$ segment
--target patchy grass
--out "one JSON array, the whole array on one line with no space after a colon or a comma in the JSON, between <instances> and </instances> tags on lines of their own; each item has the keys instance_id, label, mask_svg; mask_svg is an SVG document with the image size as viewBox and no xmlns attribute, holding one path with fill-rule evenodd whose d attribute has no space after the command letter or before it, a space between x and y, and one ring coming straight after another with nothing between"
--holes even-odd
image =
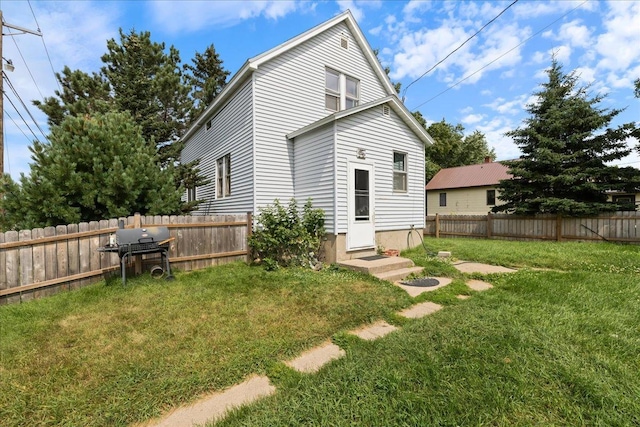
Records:
<instances>
[{"instance_id":1,"label":"patchy grass","mask_svg":"<svg viewBox=\"0 0 640 427\"><path fill-rule=\"evenodd\" d=\"M330 269L320 272L289 270L269 272L239 263L188 273L177 273L177 281L167 282L141 277L131 279L125 288L117 280L27 303L0 307L1 340L0 345L0 418L2 426L51 425L94 426L125 425L158 416L165 410L196 399L199 395L232 385L253 372L263 373L275 362L288 359L343 329L350 328L384 317L410 304L410 298L396 287L359 274Z\"/></svg>"},{"instance_id":2,"label":"patchy grass","mask_svg":"<svg viewBox=\"0 0 640 427\"><path fill-rule=\"evenodd\" d=\"M546 244L529 248L529 243L514 242L498 248L493 242L455 240L437 241L460 258L487 262L486 253L494 254L505 266L570 267L566 271L537 271L526 269L514 274L486 276L495 289L481 293L472 292L473 298L463 301L452 300L462 282L458 278L451 286L421 295L421 299L448 303L446 308L421 320L406 321L402 329L374 342L369 342L341 334L335 339L347 351L347 357L334 362L314 375L301 375L283 366L271 374L280 390L275 395L246 408L235 411L217 426L363 425L520 426L543 425L578 425L623 426L640 425L640 384L637 380L640 369L640 276L628 274L606 273L612 265L623 269L637 261L637 250L624 246L585 244ZM561 254L562 262L557 262L544 253L548 250ZM578 272L581 262L592 268ZM605 254L611 255L609 266Z\"/></svg>"}]
</instances>

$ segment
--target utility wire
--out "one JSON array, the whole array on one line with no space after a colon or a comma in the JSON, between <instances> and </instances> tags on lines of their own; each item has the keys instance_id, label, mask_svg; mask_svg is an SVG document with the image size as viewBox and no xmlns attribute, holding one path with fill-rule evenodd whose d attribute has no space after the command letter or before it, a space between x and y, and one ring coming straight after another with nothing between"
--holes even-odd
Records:
<instances>
[{"instance_id":1,"label":"utility wire","mask_svg":"<svg viewBox=\"0 0 640 427\"><path fill-rule=\"evenodd\" d=\"M24 102L15 89L15 88L7 76L6 73L2 72L4 80L9 86L13 93L20 102L36 126L43 136L45 140L49 140L48 139L45 133L40 126ZM7 99L9 99L8 96Z\"/></svg>"},{"instance_id":2,"label":"utility wire","mask_svg":"<svg viewBox=\"0 0 640 427\"><path fill-rule=\"evenodd\" d=\"M44 35L43 35L38 22L30 1L31 0L27 0L28 3L36 24L37 28L37 30L40 34L47 58L50 65L51 69L52 72L59 91L62 91L53 65L51 59L48 49L45 42Z\"/></svg>"},{"instance_id":3,"label":"utility wire","mask_svg":"<svg viewBox=\"0 0 640 427\"><path fill-rule=\"evenodd\" d=\"M16 112L22 120L25 125L29 130L35 139L35 140L39 140L39 139L29 125L22 115L16 107L12 100L7 96L6 97L6 98L12 106Z\"/></svg>"},{"instance_id":4,"label":"utility wire","mask_svg":"<svg viewBox=\"0 0 640 427\"><path fill-rule=\"evenodd\" d=\"M467 75L458 81L436 95L424 102L411 109L411 111L415 111L422 106L428 103L442 95L479 72L486 68L517 48L524 44L550 27L585 4L589 0L585 0L577 6L564 14L558 18L536 32L512 48L508 50L480 68L472 73Z\"/></svg>"},{"instance_id":5,"label":"utility wire","mask_svg":"<svg viewBox=\"0 0 640 427\"><path fill-rule=\"evenodd\" d=\"M514 0L514 1L493 18L484 25L477 31L473 35L468 38L461 44L433 66L425 72L419 77L410 83L406 86L403 92L402 98L404 102L404 99L408 88L421 79L431 71L446 60L453 54L460 49L467 43L476 36L488 26L496 20L510 8L520 0Z\"/></svg>"},{"instance_id":6,"label":"utility wire","mask_svg":"<svg viewBox=\"0 0 640 427\"><path fill-rule=\"evenodd\" d=\"M25 137L27 140L31 140L30 139L26 133L24 131L13 118L6 109L4 112L9 118L13 123L21 132ZM10 158L10 157L8 154L8 150L6 150L7 147L5 147L5 149L7 152L7 157Z\"/></svg>"},{"instance_id":7,"label":"utility wire","mask_svg":"<svg viewBox=\"0 0 640 427\"><path fill-rule=\"evenodd\" d=\"M10 35L18 51L27 70L36 88L39 93L41 98L45 98L44 97L38 85L36 80L33 75L26 61L16 40L15 41L14 33L9 32L8 34Z\"/></svg>"}]
</instances>

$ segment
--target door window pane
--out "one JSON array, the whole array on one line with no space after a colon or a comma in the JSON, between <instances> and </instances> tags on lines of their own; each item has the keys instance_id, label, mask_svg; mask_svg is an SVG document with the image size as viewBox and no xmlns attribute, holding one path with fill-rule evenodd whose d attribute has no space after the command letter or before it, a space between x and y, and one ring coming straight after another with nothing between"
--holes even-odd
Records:
<instances>
[{"instance_id":1,"label":"door window pane","mask_svg":"<svg viewBox=\"0 0 640 427\"><path fill-rule=\"evenodd\" d=\"M359 169L355 169L355 174L354 178L355 184L355 192L354 196L355 201L354 205L355 211L355 221L368 221L370 216L369 199L369 171Z\"/></svg>"}]
</instances>

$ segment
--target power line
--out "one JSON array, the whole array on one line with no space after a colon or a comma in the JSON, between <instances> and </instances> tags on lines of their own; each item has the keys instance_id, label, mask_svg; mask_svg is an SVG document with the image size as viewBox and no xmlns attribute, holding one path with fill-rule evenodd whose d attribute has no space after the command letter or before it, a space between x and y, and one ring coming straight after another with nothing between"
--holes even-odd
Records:
<instances>
[{"instance_id":1,"label":"power line","mask_svg":"<svg viewBox=\"0 0 640 427\"><path fill-rule=\"evenodd\" d=\"M38 123L20 96L15 89L13 85L4 72L3 73L3 78L8 84L11 90L18 100L19 100L23 107L30 117L35 125L41 133L46 141L48 140L47 136Z\"/></svg>"},{"instance_id":2,"label":"power line","mask_svg":"<svg viewBox=\"0 0 640 427\"><path fill-rule=\"evenodd\" d=\"M14 33L9 32L8 35L10 35L16 47L29 74L30 75L35 86L40 95L41 98L45 98L44 97L38 85L36 80L33 75L26 61L16 40L15 41Z\"/></svg>"},{"instance_id":3,"label":"power line","mask_svg":"<svg viewBox=\"0 0 640 427\"><path fill-rule=\"evenodd\" d=\"M49 52L44 39L44 35L43 35L41 30L37 19L31 4L29 0L27 0L28 3L33 16L37 27L37 31L40 33L44 49L45 49L46 55L51 68L51 70L54 76L54 79L58 87L58 91L62 91L53 65L51 59Z\"/></svg>"},{"instance_id":4,"label":"power line","mask_svg":"<svg viewBox=\"0 0 640 427\"><path fill-rule=\"evenodd\" d=\"M22 120L25 125L29 130L35 139L35 140L39 140L38 138L27 122L19 111L16 107L12 100L7 96L6 97L6 98L12 106L16 112Z\"/></svg>"},{"instance_id":5,"label":"power line","mask_svg":"<svg viewBox=\"0 0 640 427\"><path fill-rule=\"evenodd\" d=\"M589 0L585 0L577 6L564 14L558 18L536 32L518 44L497 57L493 60L486 64L482 67L472 73L467 75L458 81L436 95L424 102L411 109L412 112L442 95L479 72L486 68L517 48L524 44L550 27L585 4Z\"/></svg>"},{"instance_id":6,"label":"power line","mask_svg":"<svg viewBox=\"0 0 640 427\"><path fill-rule=\"evenodd\" d=\"M493 18L484 25L455 49L448 54L441 60L425 72L419 77L410 83L406 86L403 92L402 98L403 102L408 88L421 79L427 74L434 69L443 62L460 49L467 43L476 36L488 26L496 20L510 8L520 0L514 0L514 1Z\"/></svg>"}]
</instances>

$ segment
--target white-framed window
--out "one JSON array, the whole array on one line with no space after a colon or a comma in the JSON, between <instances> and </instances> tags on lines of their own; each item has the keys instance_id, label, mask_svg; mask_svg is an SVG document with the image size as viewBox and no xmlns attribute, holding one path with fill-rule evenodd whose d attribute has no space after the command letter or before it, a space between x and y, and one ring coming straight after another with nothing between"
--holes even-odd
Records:
<instances>
[{"instance_id":1,"label":"white-framed window","mask_svg":"<svg viewBox=\"0 0 640 427\"><path fill-rule=\"evenodd\" d=\"M325 108L334 112L355 107L359 104L359 98L360 94L359 88L360 84L359 80L341 73L330 68L325 68Z\"/></svg>"},{"instance_id":2,"label":"white-framed window","mask_svg":"<svg viewBox=\"0 0 640 427\"><path fill-rule=\"evenodd\" d=\"M216 174L217 172L216 191L216 198L221 198L228 197L231 193L231 163L230 154L228 154L218 159L216 163L217 167Z\"/></svg>"},{"instance_id":3,"label":"white-framed window","mask_svg":"<svg viewBox=\"0 0 640 427\"><path fill-rule=\"evenodd\" d=\"M394 150L393 155L393 192L407 192L407 153L395 152Z\"/></svg>"},{"instance_id":4,"label":"white-framed window","mask_svg":"<svg viewBox=\"0 0 640 427\"><path fill-rule=\"evenodd\" d=\"M325 106L327 110L335 111L339 111L340 107L340 75L337 71L327 68L326 71L326 87L325 102Z\"/></svg>"},{"instance_id":5,"label":"white-framed window","mask_svg":"<svg viewBox=\"0 0 640 427\"><path fill-rule=\"evenodd\" d=\"M192 202L197 200L197 187L190 187L192 188L187 188L187 202Z\"/></svg>"}]
</instances>

